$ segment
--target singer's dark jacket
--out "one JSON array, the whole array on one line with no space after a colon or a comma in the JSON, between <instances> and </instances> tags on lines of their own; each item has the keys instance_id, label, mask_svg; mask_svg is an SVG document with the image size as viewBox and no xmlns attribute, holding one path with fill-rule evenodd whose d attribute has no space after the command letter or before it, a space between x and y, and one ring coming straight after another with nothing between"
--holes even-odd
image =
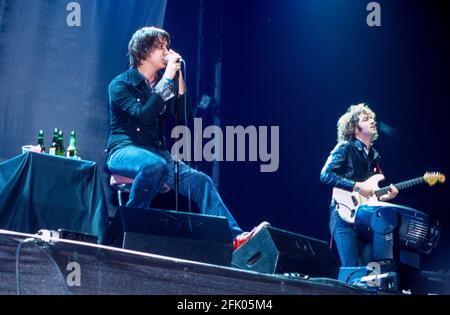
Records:
<instances>
[{"instance_id":1,"label":"singer's dark jacket","mask_svg":"<svg viewBox=\"0 0 450 315\"><path fill-rule=\"evenodd\" d=\"M107 148L107 153L110 154L117 149L129 145L133 145L160 150L167 150L165 136L165 123L169 114L174 115L174 97L166 102L157 94L152 92L145 82L145 78L134 68L131 68L113 79L109 86L110 133ZM191 120L192 114L189 98L185 92L184 96L178 97L178 112L179 122L184 121L185 117ZM185 115L185 100L187 110Z\"/></svg>"},{"instance_id":2,"label":"singer's dark jacket","mask_svg":"<svg viewBox=\"0 0 450 315\"><path fill-rule=\"evenodd\" d=\"M337 144L330 154L325 164L322 169L320 176L321 181L325 184L350 191L352 191L355 182L361 182L374 175L381 172L379 164L380 156L378 152L372 146L368 154L365 153L364 144L360 141L356 139L345 141Z\"/></svg>"}]
</instances>

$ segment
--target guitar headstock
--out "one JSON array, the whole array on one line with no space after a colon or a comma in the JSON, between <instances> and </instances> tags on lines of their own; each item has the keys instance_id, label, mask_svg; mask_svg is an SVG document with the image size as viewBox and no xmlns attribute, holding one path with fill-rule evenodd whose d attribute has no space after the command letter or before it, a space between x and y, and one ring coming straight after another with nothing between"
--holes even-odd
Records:
<instances>
[{"instance_id":1,"label":"guitar headstock","mask_svg":"<svg viewBox=\"0 0 450 315\"><path fill-rule=\"evenodd\" d=\"M441 184L445 182L445 178L446 179L444 174L437 172L428 172L424 174L423 178L426 183L431 186L435 185L437 182L441 183Z\"/></svg>"}]
</instances>

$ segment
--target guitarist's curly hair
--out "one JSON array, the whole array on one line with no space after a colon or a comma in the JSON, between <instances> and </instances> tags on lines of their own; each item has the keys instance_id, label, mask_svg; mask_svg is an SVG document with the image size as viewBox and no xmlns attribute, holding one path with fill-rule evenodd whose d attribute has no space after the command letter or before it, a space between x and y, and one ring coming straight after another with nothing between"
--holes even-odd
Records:
<instances>
[{"instance_id":1,"label":"guitarist's curly hair","mask_svg":"<svg viewBox=\"0 0 450 315\"><path fill-rule=\"evenodd\" d=\"M360 114L364 114L375 120L376 116L374 112L370 109L366 103L361 103L350 106L345 114L340 117L337 124L337 139L338 143L345 141L348 141L353 139L355 135L354 132L355 128L358 124ZM378 134L375 134L373 141L374 141L378 138Z\"/></svg>"}]
</instances>

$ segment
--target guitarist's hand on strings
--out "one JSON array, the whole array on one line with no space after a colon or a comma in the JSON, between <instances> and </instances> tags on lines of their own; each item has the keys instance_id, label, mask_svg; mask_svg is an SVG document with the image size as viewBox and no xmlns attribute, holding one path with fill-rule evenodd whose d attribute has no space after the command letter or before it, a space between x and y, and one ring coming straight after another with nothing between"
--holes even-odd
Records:
<instances>
[{"instance_id":1,"label":"guitarist's hand on strings","mask_svg":"<svg viewBox=\"0 0 450 315\"><path fill-rule=\"evenodd\" d=\"M382 201L386 201L392 199L396 197L398 193L398 189L392 184L388 187L390 187L390 190L385 194L379 197L379 200Z\"/></svg>"}]
</instances>

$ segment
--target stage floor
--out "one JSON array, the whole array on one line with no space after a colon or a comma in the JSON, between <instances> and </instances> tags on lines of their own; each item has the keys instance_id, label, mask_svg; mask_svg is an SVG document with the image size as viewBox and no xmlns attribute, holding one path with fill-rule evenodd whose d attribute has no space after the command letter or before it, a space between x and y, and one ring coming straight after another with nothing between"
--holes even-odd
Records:
<instances>
[{"instance_id":1,"label":"stage floor","mask_svg":"<svg viewBox=\"0 0 450 315\"><path fill-rule=\"evenodd\" d=\"M106 294L135 295L301 295L370 295L387 293L367 290L328 278L309 278L296 275L280 275L266 274L152 254L69 240L57 239L43 239L39 236L3 230L0 231L0 294L81 294L85 295Z\"/></svg>"}]
</instances>

